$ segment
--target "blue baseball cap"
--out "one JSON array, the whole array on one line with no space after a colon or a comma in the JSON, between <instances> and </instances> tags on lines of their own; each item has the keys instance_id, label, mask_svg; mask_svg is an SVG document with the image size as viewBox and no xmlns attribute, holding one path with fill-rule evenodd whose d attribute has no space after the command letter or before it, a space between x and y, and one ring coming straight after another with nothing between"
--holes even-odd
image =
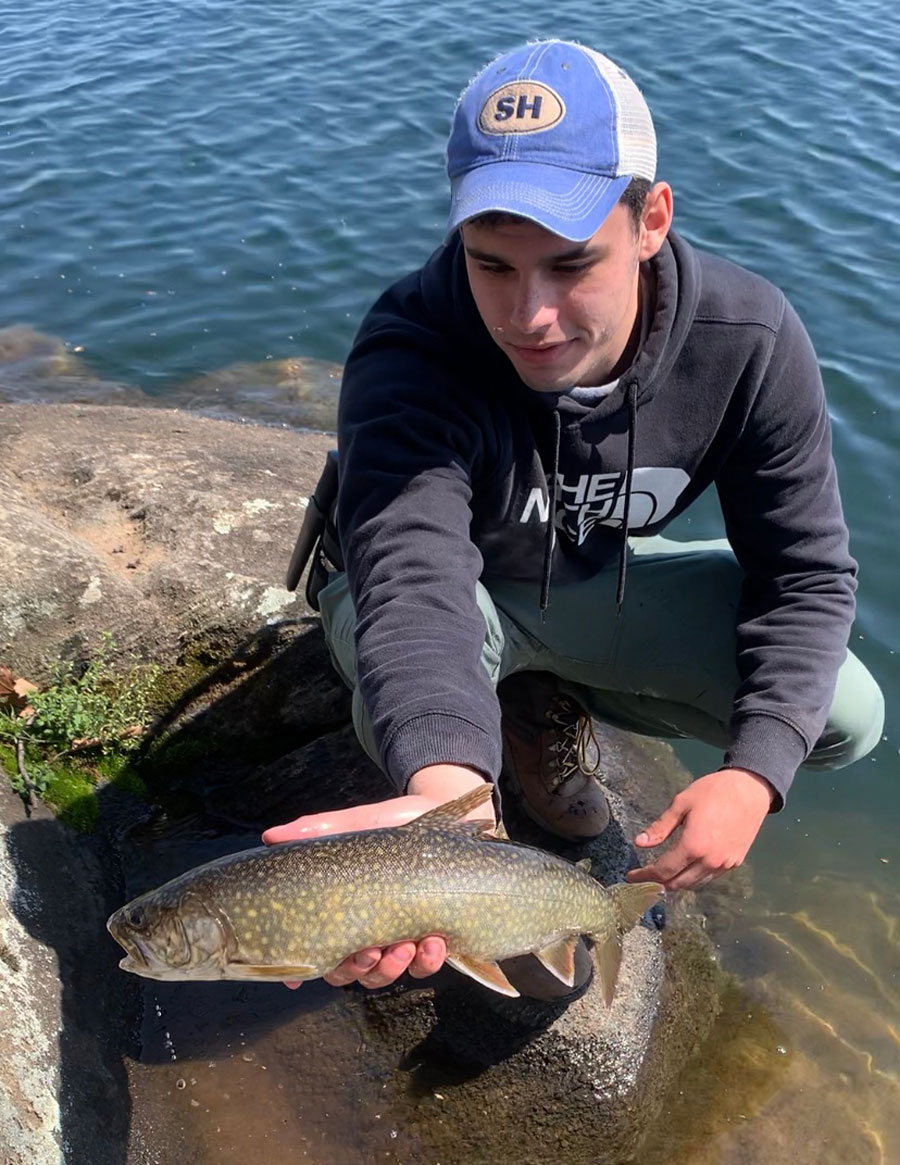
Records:
<instances>
[{"instance_id":1,"label":"blue baseball cap","mask_svg":"<svg viewBox=\"0 0 900 1165\"><path fill-rule=\"evenodd\" d=\"M451 184L451 206L447 232L448 237L465 221L487 211L503 211L533 220L553 233L574 241L584 241L596 233L634 176L654 181L656 166L656 138L649 109L633 81L617 64L594 50L569 41L548 40L525 45L496 58L467 86L457 105L447 149L447 169Z\"/></svg>"}]
</instances>

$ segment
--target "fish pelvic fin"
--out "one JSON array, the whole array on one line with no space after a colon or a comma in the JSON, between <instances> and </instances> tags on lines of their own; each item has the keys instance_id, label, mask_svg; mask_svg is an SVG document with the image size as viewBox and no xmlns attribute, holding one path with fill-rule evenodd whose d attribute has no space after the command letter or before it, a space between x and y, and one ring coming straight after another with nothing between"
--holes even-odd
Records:
<instances>
[{"instance_id":1,"label":"fish pelvic fin","mask_svg":"<svg viewBox=\"0 0 900 1165\"><path fill-rule=\"evenodd\" d=\"M609 1007L613 1000L621 964L622 952L621 937L618 932L614 932L597 945L597 969L605 1005Z\"/></svg>"},{"instance_id":2,"label":"fish pelvic fin","mask_svg":"<svg viewBox=\"0 0 900 1165\"><path fill-rule=\"evenodd\" d=\"M517 998L520 994L512 985L496 962L479 959L471 955L454 954L447 956L446 962L462 973L472 978L484 986L504 995Z\"/></svg>"},{"instance_id":3,"label":"fish pelvic fin","mask_svg":"<svg viewBox=\"0 0 900 1165\"><path fill-rule=\"evenodd\" d=\"M437 806L409 822L407 827L445 828L460 824L467 829L470 825L478 832L492 830L492 822L460 822L468 813L490 800L494 789L490 783L485 782L453 800Z\"/></svg>"},{"instance_id":4,"label":"fish pelvic fin","mask_svg":"<svg viewBox=\"0 0 900 1165\"><path fill-rule=\"evenodd\" d=\"M235 962L230 962L227 966L226 977L238 979L281 980L305 980L318 977L321 973L317 968L302 964L280 965L257 965Z\"/></svg>"},{"instance_id":5,"label":"fish pelvic fin","mask_svg":"<svg viewBox=\"0 0 900 1165\"><path fill-rule=\"evenodd\" d=\"M533 952L535 956L545 968L567 986L574 987L575 970L574 961L575 949L580 937L576 935L564 938Z\"/></svg>"}]
</instances>

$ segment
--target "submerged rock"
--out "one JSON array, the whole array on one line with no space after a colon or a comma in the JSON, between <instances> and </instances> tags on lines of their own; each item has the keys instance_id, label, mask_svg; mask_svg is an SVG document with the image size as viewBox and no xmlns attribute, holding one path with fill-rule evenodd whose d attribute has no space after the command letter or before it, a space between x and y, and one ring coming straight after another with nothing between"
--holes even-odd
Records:
<instances>
[{"instance_id":1,"label":"submerged rock","mask_svg":"<svg viewBox=\"0 0 900 1165\"><path fill-rule=\"evenodd\" d=\"M309 357L295 356L282 359L243 363L206 373L182 385L171 388L166 394L166 402L191 411L226 419L261 422L295 428L332 432L336 430L337 402L342 370L342 365Z\"/></svg>"}]
</instances>

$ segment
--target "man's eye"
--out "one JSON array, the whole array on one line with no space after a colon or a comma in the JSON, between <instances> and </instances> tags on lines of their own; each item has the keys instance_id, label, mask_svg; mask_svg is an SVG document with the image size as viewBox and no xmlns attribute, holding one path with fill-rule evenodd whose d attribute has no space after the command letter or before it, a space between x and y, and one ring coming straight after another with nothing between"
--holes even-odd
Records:
<instances>
[{"instance_id":1,"label":"man's eye","mask_svg":"<svg viewBox=\"0 0 900 1165\"><path fill-rule=\"evenodd\" d=\"M573 275L580 274L588 268L589 264L581 264L577 265L561 265L556 267L555 271L560 274L567 275Z\"/></svg>"},{"instance_id":2,"label":"man's eye","mask_svg":"<svg viewBox=\"0 0 900 1165\"><path fill-rule=\"evenodd\" d=\"M486 273L499 275L504 274L511 270L510 268L502 265L481 263L479 266L479 270Z\"/></svg>"}]
</instances>

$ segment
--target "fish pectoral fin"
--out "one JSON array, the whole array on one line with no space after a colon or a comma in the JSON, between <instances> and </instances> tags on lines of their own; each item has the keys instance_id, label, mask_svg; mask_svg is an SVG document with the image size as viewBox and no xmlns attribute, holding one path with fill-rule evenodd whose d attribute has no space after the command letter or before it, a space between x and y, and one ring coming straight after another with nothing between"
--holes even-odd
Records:
<instances>
[{"instance_id":1,"label":"fish pectoral fin","mask_svg":"<svg viewBox=\"0 0 900 1165\"><path fill-rule=\"evenodd\" d=\"M321 973L314 967L302 964L282 965L257 965L235 962L228 963L229 977L254 979L301 980L318 977Z\"/></svg>"},{"instance_id":2,"label":"fish pectoral fin","mask_svg":"<svg viewBox=\"0 0 900 1165\"><path fill-rule=\"evenodd\" d=\"M489 800L492 795L492 785L485 782L456 799L437 806L407 823L407 828L422 826L444 828L456 824L470 812Z\"/></svg>"},{"instance_id":3,"label":"fish pectoral fin","mask_svg":"<svg viewBox=\"0 0 900 1165\"><path fill-rule=\"evenodd\" d=\"M607 1008L611 1005L614 995L622 958L622 948L621 939L619 933L615 932L604 940L598 938L597 954L598 971L603 997Z\"/></svg>"},{"instance_id":4,"label":"fish pectoral fin","mask_svg":"<svg viewBox=\"0 0 900 1165\"><path fill-rule=\"evenodd\" d=\"M574 954L579 935L559 940L545 947L532 952L542 965L562 982L570 987L574 986L575 969L574 964Z\"/></svg>"},{"instance_id":5,"label":"fish pectoral fin","mask_svg":"<svg viewBox=\"0 0 900 1165\"><path fill-rule=\"evenodd\" d=\"M457 970L496 992L513 997L518 997L520 993L510 983L497 963L493 961L481 960L473 956L457 954L447 956L446 962Z\"/></svg>"},{"instance_id":6,"label":"fish pectoral fin","mask_svg":"<svg viewBox=\"0 0 900 1165\"><path fill-rule=\"evenodd\" d=\"M590 874L592 869L592 864L591 859L586 857L575 862L576 868Z\"/></svg>"}]
</instances>

